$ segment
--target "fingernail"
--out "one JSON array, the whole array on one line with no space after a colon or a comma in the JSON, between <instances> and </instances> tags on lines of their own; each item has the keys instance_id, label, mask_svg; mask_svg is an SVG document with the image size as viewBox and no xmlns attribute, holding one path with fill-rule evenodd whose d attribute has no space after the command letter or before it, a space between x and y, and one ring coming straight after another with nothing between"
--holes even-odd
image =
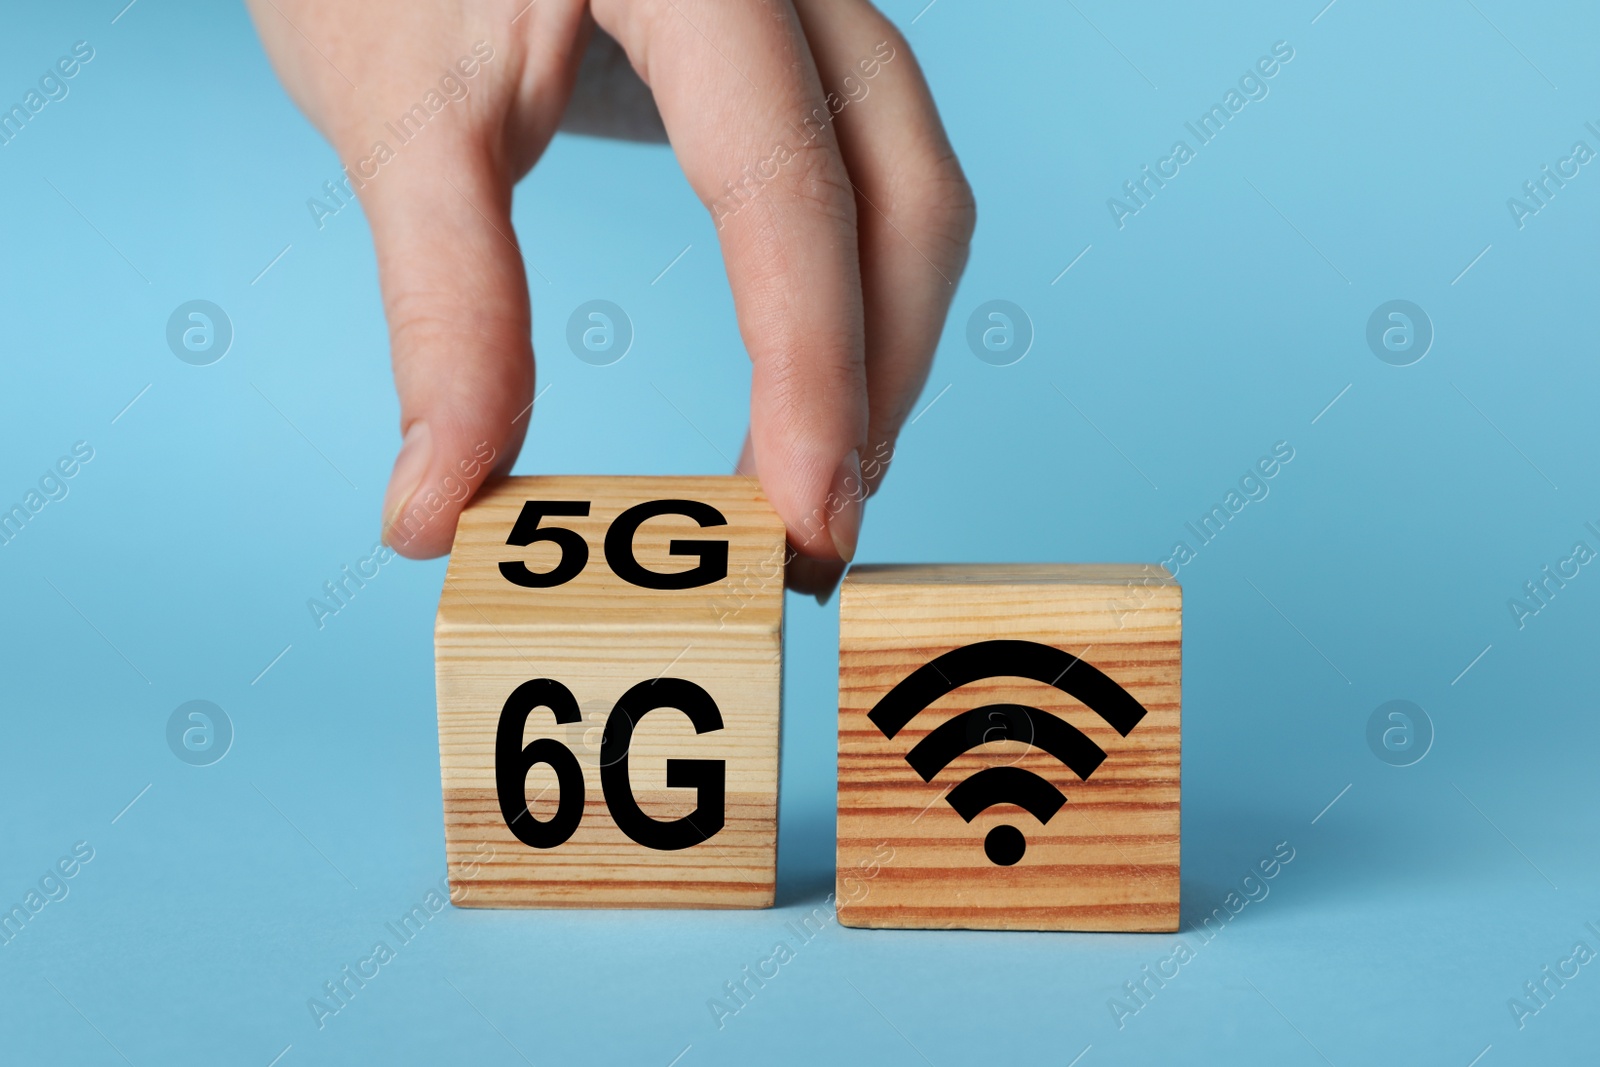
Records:
<instances>
[{"instance_id":1,"label":"fingernail","mask_svg":"<svg viewBox=\"0 0 1600 1067\"><path fill-rule=\"evenodd\" d=\"M413 497L421 487L421 483L431 464L433 450L430 430L426 421L416 420L407 431L393 469L385 497L381 536L385 544L397 547L391 538L396 524Z\"/></svg>"},{"instance_id":2,"label":"fingernail","mask_svg":"<svg viewBox=\"0 0 1600 1067\"><path fill-rule=\"evenodd\" d=\"M856 548L861 524L865 490L862 482L859 452L853 449L844 459L835 473L833 484L826 504L829 510L828 529L836 551L845 563L852 561Z\"/></svg>"}]
</instances>

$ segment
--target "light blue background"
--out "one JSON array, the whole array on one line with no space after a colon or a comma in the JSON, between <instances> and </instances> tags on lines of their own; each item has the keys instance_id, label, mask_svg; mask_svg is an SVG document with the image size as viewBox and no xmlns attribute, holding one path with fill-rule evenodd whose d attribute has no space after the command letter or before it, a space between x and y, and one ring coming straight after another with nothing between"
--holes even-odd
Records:
<instances>
[{"instance_id":1,"label":"light blue background","mask_svg":"<svg viewBox=\"0 0 1600 1067\"><path fill-rule=\"evenodd\" d=\"M760 913L444 912L320 1032L305 1003L444 874L430 645L443 564L394 562L319 633L304 602L373 544L397 426L369 234L357 209L315 227L305 206L338 163L278 87L241 8L159 0L96 2L8 7L0 40L0 99L9 106L77 39L97 56L0 156L1 504L9 507L78 439L96 456L0 555L4 681L0 903L13 903L77 840L96 856L0 955L4 1060L103 1064L522 1063L972 1062L1542 1063L1591 1057L1600 1033L1600 966L1587 966L1519 1031L1506 1002L1600 923L1594 648L1600 580L1586 568L1519 630L1506 603L1600 519L1594 306L1600 171L1591 164L1519 231L1505 202L1600 120L1599 18L1591 7L1462 0L1229 5L1224 13L1178 5L887 3L922 59L980 203L981 226L929 384L861 542L861 560L1156 560L1278 440L1296 457L1180 576L1186 593L1184 914L1203 915L1282 840L1297 858L1121 1030L1107 1001L1172 948L1174 936L824 931L720 1032L705 1004L832 888L836 608L789 597L779 909ZM722 473L740 445L749 379L712 230L665 149L561 138L520 192L515 218L529 257L542 398L519 472ZM1105 204L1280 39L1296 57L1124 230ZM567 314L593 297L625 306L638 332L632 353L610 368L582 364L563 343ZM162 336L171 309L196 297L225 306L237 331L228 357L203 369L173 359ZM228 757L206 769L183 765L165 747L167 715L195 697L224 706L238 733ZM1379 762L1364 739L1371 710L1394 697L1417 701L1438 730L1428 757L1403 770ZM1363 339L1372 309L1397 297L1425 307L1438 334L1425 360L1401 369L1379 361ZM967 350L965 317L993 297L1025 307L1038 336L1022 362L998 369Z\"/></svg>"}]
</instances>

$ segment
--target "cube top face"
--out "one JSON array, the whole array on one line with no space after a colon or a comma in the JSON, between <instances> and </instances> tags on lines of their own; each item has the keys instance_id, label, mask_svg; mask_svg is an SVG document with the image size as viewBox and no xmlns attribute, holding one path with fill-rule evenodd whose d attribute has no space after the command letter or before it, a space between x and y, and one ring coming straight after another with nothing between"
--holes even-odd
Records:
<instances>
[{"instance_id":1,"label":"cube top face","mask_svg":"<svg viewBox=\"0 0 1600 1067\"><path fill-rule=\"evenodd\" d=\"M785 527L753 480L742 477L645 477L541 476L508 478L480 494L462 513L436 623L440 629L571 629L576 627L636 630L693 628L775 630L781 621Z\"/></svg>"},{"instance_id":2,"label":"cube top face","mask_svg":"<svg viewBox=\"0 0 1600 1067\"><path fill-rule=\"evenodd\" d=\"M1143 587L1170 586L1177 589L1176 579L1160 564L1102 564L1006 563L1002 564L874 564L852 567L848 581L859 587L887 585L903 586L986 585L1101 585L1109 587L1136 585Z\"/></svg>"},{"instance_id":3,"label":"cube top face","mask_svg":"<svg viewBox=\"0 0 1600 1067\"><path fill-rule=\"evenodd\" d=\"M837 914L844 925L907 928L1166 931L1178 929L1181 718L1181 589L1166 569L1151 565L919 565L852 568L841 588Z\"/></svg>"},{"instance_id":4,"label":"cube top face","mask_svg":"<svg viewBox=\"0 0 1600 1067\"><path fill-rule=\"evenodd\" d=\"M750 482L737 478L510 478L468 509L459 527L435 630L440 755L451 900L458 905L486 907L764 907L774 900L784 526Z\"/></svg>"}]
</instances>

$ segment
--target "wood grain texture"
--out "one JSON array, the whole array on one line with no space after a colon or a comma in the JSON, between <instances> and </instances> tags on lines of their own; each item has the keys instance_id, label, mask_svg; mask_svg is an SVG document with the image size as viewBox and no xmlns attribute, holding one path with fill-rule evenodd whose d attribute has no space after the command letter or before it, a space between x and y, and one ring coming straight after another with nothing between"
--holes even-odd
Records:
<instances>
[{"instance_id":1,"label":"wood grain texture","mask_svg":"<svg viewBox=\"0 0 1600 1067\"><path fill-rule=\"evenodd\" d=\"M481 907L766 907L774 898L781 658L783 526L752 481L734 477L656 478L538 477L507 479L473 502L461 518L435 627L436 678L447 856L454 903ZM634 842L619 829L601 794L601 766L616 761L602 746L602 729L623 692L657 678L686 678L711 694L723 721L723 728L698 735L685 715L667 706L639 717L626 757L633 795L646 815L657 820L678 819L694 810L697 790L666 786L667 759L725 760L725 823L710 839L678 851L656 851ZM553 737L575 755L584 777L583 815L573 836L554 848L534 849L511 833L499 806L494 762L496 730L508 695L534 677L558 680L575 696L583 721L560 725L546 707L530 713L521 743ZM641 524L632 543L639 564L662 573L688 570L698 559L668 551L671 540L728 541L728 576L712 585L683 590L647 589L624 582L607 563L604 540L614 517L635 504L662 499L702 500L722 513L728 525L702 528L686 516L663 515ZM533 572L549 571L560 556L555 544L507 547L506 539L526 500L591 501L589 517L548 516L539 527L572 529L589 545L589 562L571 582L551 588L524 588L506 580L498 563L522 559ZM547 822L556 812L560 793L553 769L538 763L526 775L525 794L533 818Z\"/></svg>"},{"instance_id":2,"label":"wood grain texture","mask_svg":"<svg viewBox=\"0 0 1600 1067\"><path fill-rule=\"evenodd\" d=\"M918 565L852 568L841 587L838 842L838 917L844 925L867 927L1128 931L1170 931L1178 928L1181 719L1181 588L1163 567L1137 565ZM1103 672L1141 703L1146 713L1126 737L1078 700L1047 683L1012 677L976 679L931 702L891 739L867 716L886 694L920 666L963 645L995 639L1028 640L1064 650ZM1005 738L977 744L925 781L905 760L909 750L936 728L969 708L1009 703L1030 707L1066 720L1104 750L1105 759L1086 781L1037 746ZM1044 825L1016 804L997 803L966 823L945 798L951 788L986 767L1014 766L1041 776L1068 800ZM1026 837L1026 852L1012 867L991 862L983 845L990 828L1010 824ZM877 859L882 869L870 883L846 887L843 875Z\"/></svg>"},{"instance_id":3,"label":"wood grain texture","mask_svg":"<svg viewBox=\"0 0 1600 1067\"><path fill-rule=\"evenodd\" d=\"M776 632L781 626L784 527L754 480L741 477L605 477L547 476L509 478L476 497L460 518L438 616L438 628L512 628L564 631L576 628L630 631L700 629ZM703 529L688 517L663 515L640 526L634 550L641 566L663 572L687 571L696 559L668 552L672 539L729 541L728 577L713 585L677 591L644 589L619 580L606 563L604 546L607 531L619 513L640 502L676 498L702 501L718 509L728 525ZM591 501L588 517L548 517L540 527L562 527L579 532L589 547L589 564L571 581L551 589L529 590L508 582L498 570L500 561L521 560L533 571L548 571L561 556L556 545L542 541L521 549L507 546L506 539L526 499Z\"/></svg>"}]
</instances>

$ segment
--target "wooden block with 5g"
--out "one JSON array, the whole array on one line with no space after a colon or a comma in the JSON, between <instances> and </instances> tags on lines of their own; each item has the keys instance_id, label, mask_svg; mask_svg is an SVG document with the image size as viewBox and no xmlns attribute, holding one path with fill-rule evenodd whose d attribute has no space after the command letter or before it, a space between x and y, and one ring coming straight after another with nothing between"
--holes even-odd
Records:
<instances>
[{"instance_id":1,"label":"wooden block with 5g","mask_svg":"<svg viewBox=\"0 0 1600 1067\"><path fill-rule=\"evenodd\" d=\"M461 517L435 629L439 729L446 839L453 901L472 907L766 907L774 896L784 527L753 482L737 477L518 477L482 492Z\"/></svg>"},{"instance_id":2,"label":"wooden block with 5g","mask_svg":"<svg viewBox=\"0 0 1600 1067\"><path fill-rule=\"evenodd\" d=\"M1046 930L1173 931L1179 922L1181 588L1164 568L1137 564L854 567L841 589L838 838L838 919L847 926ZM853 876L870 865L879 869L869 881Z\"/></svg>"}]
</instances>

